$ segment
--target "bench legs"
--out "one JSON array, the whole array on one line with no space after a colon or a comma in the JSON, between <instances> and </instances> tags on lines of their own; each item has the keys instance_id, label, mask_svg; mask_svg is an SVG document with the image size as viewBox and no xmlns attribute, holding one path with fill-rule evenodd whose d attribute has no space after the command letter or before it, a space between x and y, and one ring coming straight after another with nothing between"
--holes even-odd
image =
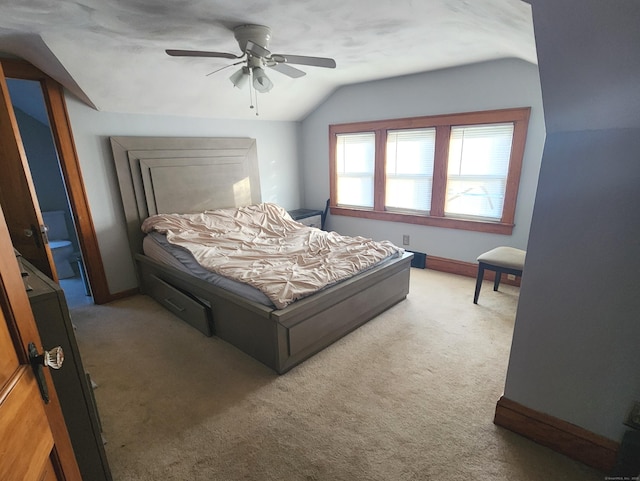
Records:
<instances>
[{"instance_id":1,"label":"bench legs","mask_svg":"<svg viewBox=\"0 0 640 481\"><path fill-rule=\"evenodd\" d=\"M476 304L479 296L483 280L484 274L484 267L483 263L479 263L477 276L476 283L474 298L473 303Z\"/></svg>"},{"instance_id":2,"label":"bench legs","mask_svg":"<svg viewBox=\"0 0 640 481\"><path fill-rule=\"evenodd\" d=\"M482 285L485 269L495 272L494 291L498 290L500 283L502 273L511 274L521 278L522 270L507 268L479 262L478 267L478 271L473 303L477 305L477 303Z\"/></svg>"},{"instance_id":3,"label":"bench legs","mask_svg":"<svg viewBox=\"0 0 640 481\"><path fill-rule=\"evenodd\" d=\"M495 273L494 287L493 289L494 291L498 291L499 285L500 284L502 271L500 270L496 270Z\"/></svg>"}]
</instances>

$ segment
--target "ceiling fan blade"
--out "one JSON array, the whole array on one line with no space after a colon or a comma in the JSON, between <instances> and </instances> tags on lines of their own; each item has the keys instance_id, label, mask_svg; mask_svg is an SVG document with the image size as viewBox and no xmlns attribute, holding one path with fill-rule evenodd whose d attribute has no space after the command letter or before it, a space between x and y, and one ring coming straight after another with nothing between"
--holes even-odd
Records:
<instances>
[{"instance_id":1,"label":"ceiling fan blade","mask_svg":"<svg viewBox=\"0 0 640 481\"><path fill-rule=\"evenodd\" d=\"M298 78L306 75L306 73L298 69L284 63L276 63L272 65L267 65L271 68L279 72L292 78Z\"/></svg>"},{"instance_id":2,"label":"ceiling fan blade","mask_svg":"<svg viewBox=\"0 0 640 481\"><path fill-rule=\"evenodd\" d=\"M218 58L235 59L242 58L244 56L238 56L233 54L221 52L198 51L190 50L181 50L169 49L165 51L169 56L184 57L211 57Z\"/></svg>"},{"instance_id":3,"label":"ceiling fan blade","mask_svg":"<svg viewBox=\"0 0 640 481\"><path fill-rule=\"evenodd\" d=\"M245 51L256 57L264 58L270 56L271 52L265 48L252 42L250 39L246 43Z\"/></svg>"},{"instance_id":4,"label":"ceiling fan blade","mask_svg":"<svg viewBox=\"0 0 640 481\"><path fill-rule=\"evenodd\" d=\"M271 59L279 63L286 63L304 65L328 68L335 68L336 64L335 60L330 58L304 56L294 55L276 54L271 55Z\"/></svg>"}]
</instances>

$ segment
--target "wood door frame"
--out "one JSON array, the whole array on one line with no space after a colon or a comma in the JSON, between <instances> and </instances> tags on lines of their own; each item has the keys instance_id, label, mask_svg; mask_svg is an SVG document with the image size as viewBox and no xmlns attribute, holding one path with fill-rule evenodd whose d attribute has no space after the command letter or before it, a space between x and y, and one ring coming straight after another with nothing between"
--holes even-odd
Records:
<instances>
[{"instance_id":1,"label":"wood door frame","mask_svg":"<svg viewBox=\"0 0 640 481\"><path fill-rule=\"evenodd\" d=\"M65 100L63 87L50 77L29 63L22 60L1 58L0 62L7 78L38 81L41 85L44 99L47 109L52 134L57 151L61 169L69 200L88 279L91 287L93 297L96 304L102 304L117 298L110 294L87 197L76 150Z\"/></svg>"}]
</instances>

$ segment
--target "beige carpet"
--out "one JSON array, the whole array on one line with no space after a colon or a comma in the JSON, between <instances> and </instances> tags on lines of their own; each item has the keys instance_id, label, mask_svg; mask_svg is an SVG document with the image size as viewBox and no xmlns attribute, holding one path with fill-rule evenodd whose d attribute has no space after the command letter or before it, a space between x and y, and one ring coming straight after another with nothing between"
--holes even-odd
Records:
<instances>
[{"instance_id":1,"label":"beige carpet","mask_svg":"<svg viewBox=\"0 0 640 481\"><path fill-rule=\"evenodd\" d=\"M372 480L601 481L604 475L492 424L496 402L503 388L519 289L503 285L496 294L486 282L477 307L472 302L474 279L413 268L409 298L281 377L218 338L206 338L145 296L137 296L102 306L77 307L71 311L86 368L99 385L95 392L107 443L106 448L115 481L134 480Z\"/></svg>"}]
</instances>

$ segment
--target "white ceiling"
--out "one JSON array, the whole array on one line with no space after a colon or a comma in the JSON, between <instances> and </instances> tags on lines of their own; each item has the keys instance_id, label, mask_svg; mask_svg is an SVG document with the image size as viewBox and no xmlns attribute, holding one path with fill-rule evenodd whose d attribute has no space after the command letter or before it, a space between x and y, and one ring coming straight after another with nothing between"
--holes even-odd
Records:
<instances>
[{"instance_id":1,"label":"white ceiling","mask_svg":"<svg viewBox=\"0 0 640 481\"><path fill-rule=\"evenodd\" d=\"M272 70L266 71L275 85L271 91L258 97L259 118L273 120L301 120L339 86L512 56L536 64L536 54L530 5L519 0L75 0L2 0L0 23L0 51L27 59L63 84L78 97L101 111L241 119L255 119L255 110L249 109L249 89L235 89L227 78L238 68L229 68L210 76L206 74L234 61L214 58L178 58L166 56L165 49L191 49L240 53L232 31L235 25L250 23L268 25L272 30L270 50L275 53L333 57L337 63L336 69L300 66L308 75L298 79L292 79Z\"/></svg>"}]
</instances>

